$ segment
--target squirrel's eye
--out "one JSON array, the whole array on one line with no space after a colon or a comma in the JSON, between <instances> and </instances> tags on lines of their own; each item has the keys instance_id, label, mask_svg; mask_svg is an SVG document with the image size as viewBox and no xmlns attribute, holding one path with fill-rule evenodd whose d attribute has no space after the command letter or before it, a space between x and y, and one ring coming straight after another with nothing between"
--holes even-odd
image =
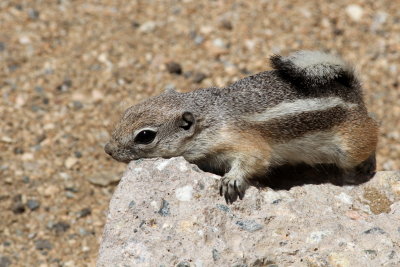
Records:
<instances>
[{"instance_id":1,"label":"squirrel's eye","mask_svg":"<svg viewBox=\"0 0 400 267\"><path fill-rule=\"evenodd\" d=\"M154 140L156 136L156 132L151 130L144 130L140 132L139 132L136 136L134 140L135 143L142 144L149 144Z\"/></svg>"}]
</instances>

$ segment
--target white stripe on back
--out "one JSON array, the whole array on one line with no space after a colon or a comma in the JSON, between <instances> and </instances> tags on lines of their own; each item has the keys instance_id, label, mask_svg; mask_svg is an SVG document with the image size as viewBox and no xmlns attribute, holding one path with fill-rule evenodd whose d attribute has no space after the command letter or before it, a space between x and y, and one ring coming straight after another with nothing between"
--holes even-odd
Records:
<instances>
[{"instance_id":1,"label":"white stripe on back","mask_svg":"<svg viewBox=\"0 0 400 267\"><path fill-rule=\"evenodd\" d=\"M318 111L326 110L335 107L340 106L344 108L351 108L357 106L356 104L344 102L341 98L337 97L326 97L324 98L317 98L299 99L299 100L283 102L273 107L268 109L264 112L250 115L245 117L251 121L266 121L287 116L292 116L300 113Z\"/></svg>"}]
</instances>

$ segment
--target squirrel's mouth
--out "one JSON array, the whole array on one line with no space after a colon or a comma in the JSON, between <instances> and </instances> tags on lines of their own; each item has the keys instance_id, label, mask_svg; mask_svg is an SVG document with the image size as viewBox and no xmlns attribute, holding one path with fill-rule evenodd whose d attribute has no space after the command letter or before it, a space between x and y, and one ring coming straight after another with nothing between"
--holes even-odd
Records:
<instances>
[{"instance_id":1,"label":"squirrel's mouth","mask_svg":"<svg viewBox=\"0 0 400 267\"><path fill-rule=\"evenodd\" d=\"M114 159L120 162L128 163L133 160L139 159L140 158L136 156L130 151L126 150L122 150L116 145L111 142L110 142L106 144L104 148L104 151Z\"/></svg>"}]
</instances>

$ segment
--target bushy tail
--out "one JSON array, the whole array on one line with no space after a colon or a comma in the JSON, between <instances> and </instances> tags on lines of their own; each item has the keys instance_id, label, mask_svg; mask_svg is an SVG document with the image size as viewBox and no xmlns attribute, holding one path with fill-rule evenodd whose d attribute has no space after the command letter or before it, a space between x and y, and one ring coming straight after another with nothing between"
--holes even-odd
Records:
<instances>
[{"instance_id":1,"label":"bushy tail","mask_svg":"<svg viewBox=\"0 0 400 267\"><path fill-rule=\"evenodd\" d=\"M353 68L339 57L326 53L318 51L297 51L285 57L278 55L273 55L270 59L273 68L277 70L283 78L292 82L297 83L303 86L314 87L328 84L333 81L337 81L349 87L359 87L359 82L355 76Z\"/></svg>"}]
</instances>

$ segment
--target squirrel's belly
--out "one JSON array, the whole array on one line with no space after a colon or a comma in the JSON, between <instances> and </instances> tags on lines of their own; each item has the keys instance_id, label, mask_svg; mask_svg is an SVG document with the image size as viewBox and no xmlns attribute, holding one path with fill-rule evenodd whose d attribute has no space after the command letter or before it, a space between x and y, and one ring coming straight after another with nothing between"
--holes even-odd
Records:
<instances>
[{"instance_id":1,"label":"squirrel's belly","mask_svg":"<svg viewBox=\"0 0 400 267\"><path fill-rule=\"evenodd\" d=\"M324 163L325 164L338 164L346 157L346 153L342 149L340 145L341 143L340 137L331 131L327 131L323 132L320 132L308 134L291 140L287 142L276 144L271 144L272 151L271 162L273 165L305 163L311 165Z\"/></svg>"}]
</instances>

